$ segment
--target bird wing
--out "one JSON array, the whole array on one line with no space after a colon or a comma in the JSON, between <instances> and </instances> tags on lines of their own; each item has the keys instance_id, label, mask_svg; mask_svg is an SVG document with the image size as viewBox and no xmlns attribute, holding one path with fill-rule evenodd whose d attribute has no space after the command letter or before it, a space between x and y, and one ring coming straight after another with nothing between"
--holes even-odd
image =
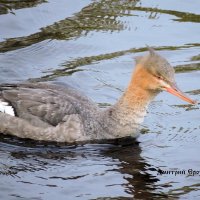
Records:
<instances>
[{"instance_id":1,"label":"bird wing","mask_svg":"<svg viewBox=\"0 0 200 200\"><path fill-rule=\"evenodd\" d=\"M55 126L62 122L65 117L66 121L66 115L79 114L83 103L85 105L91 104L90 100L86 97L85 97L77 91L71 88L67 87L59 86L51 84L44 84L38 83L40 84L31 84L9 85L4 85L0 86L0 98L10 103L14 109L15 114L19 117L27 120L34 125L45 127L50 125Z\"/></svg>"}]
</instances>

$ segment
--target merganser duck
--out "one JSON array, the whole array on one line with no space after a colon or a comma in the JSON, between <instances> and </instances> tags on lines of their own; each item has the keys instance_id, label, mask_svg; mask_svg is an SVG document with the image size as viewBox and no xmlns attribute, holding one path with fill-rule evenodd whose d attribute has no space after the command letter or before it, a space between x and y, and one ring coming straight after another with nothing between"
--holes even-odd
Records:
<instances>
[{"instance_id":1,"label":"merganser duck","mask_svg":"<svg viewBox=\"0 0 200 200\"><path fill-rule=\"evenodd\" d=\"M128 87L116 103L112 106L106 109L101 109L89 99L76 90L70 87L47 83L33 83L11 84L6 84L0 85L0 132L4 134L8 134L23 138L29 138L35 140L51 141L72 143L76 142L107 139L113 139L127 137L137 137L139 133L138 129L144 118L148 104L153 100L156 95L162 91L166 91L194 105L195 101L186 96L176 85L174 77L175 72L172 66L162 57L149 47L149 54L145 56L137 57L135 69Z\"/></svg>"}]
</instances>

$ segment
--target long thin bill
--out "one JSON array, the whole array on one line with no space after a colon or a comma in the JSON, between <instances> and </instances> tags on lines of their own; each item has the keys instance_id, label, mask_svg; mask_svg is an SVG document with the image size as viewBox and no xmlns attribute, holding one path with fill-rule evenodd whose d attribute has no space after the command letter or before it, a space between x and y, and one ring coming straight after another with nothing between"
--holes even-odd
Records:
<instances>
[{"instance_id":1,"label":"long thin bill","mask_svg":"<svg viewBox=\"0 0 200 200\"><path fill-rule=\"evenodd\" d=\"M167 88L166 87L166 91L174 95L187 102L192 104L196 104L198 102L196 101L191 99L184 94L176 85L177 84L171 84L171 86Z\"/></svg>"}]
</instances>

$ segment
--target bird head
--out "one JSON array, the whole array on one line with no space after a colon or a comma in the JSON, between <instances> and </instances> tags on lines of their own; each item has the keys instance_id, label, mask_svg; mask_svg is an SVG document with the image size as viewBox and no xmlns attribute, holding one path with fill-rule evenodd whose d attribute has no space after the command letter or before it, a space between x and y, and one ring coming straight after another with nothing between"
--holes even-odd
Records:
<instances>
[{"instance_id":1,"label":"bird head","mask_svg":"<svg viewBox=\"0 0 200 200\"><path fill-rule=\"evenodd\" d=\"M186 96L178 87L175 80L175 73L174 69L165 58L164 58L155 52L153 48L149 48L149 52L148 56L136 57L136 72L137 76L136 80L138 80L143 88L154 93L164 91L166 91L176 96L189 103L194 104L197 102L193 100Z\"/></svg>"}]
</instances>

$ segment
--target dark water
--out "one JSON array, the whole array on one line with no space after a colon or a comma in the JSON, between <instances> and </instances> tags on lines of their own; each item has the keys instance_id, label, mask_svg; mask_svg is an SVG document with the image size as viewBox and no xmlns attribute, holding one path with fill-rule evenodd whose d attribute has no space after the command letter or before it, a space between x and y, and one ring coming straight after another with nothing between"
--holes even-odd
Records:
<instances>
[{"instance_id":1,"label":"dark water","mask_svg":"<svg viewBox=\"0 0 200 200\"><path fill-rule=\"evenodd\" d=\"M176 70L176 77L179 87L188 92L191 97L200 101L200 2L196 0L170 0L166 1L158 0L143 0L139 1L123 0L84 0L60 0L4 1L0 0L0 82L20 82L25 80L40 81L57 81L70 84L83 91L95 101L99 103L114 103L128 83L133 66L133 57L146 53L146 44L153 46L162 55L166 57ZM199 106L191 106L168 94L162 92L151 105L142 130L142 134L138 140L140 143L127 146L106 144L92 144L72 146L38 143L1 135L0 140L0 199L4 200L27 199L37 200L66 199L177 199L200 199L200 113ZM172 174L161 174L159 170L169 172Z\"/></svg>"}]
</instances>

